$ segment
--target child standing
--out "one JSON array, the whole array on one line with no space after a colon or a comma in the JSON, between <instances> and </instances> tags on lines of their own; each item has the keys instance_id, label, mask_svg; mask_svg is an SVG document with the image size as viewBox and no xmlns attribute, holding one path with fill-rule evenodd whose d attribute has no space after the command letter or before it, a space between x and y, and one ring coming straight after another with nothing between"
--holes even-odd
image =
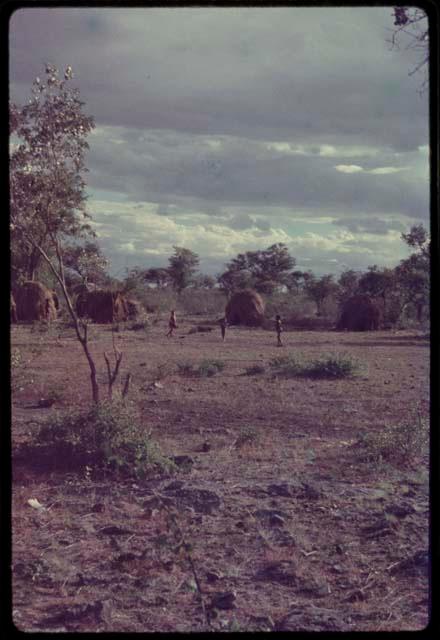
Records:
<instances>
[{"instance_id":1,"label":"child standing","mask_svg":"<svg viewBox=\"0 0 440 640\"><path fill-rule=\"evenodd\" d=\"M281 339L282 327L281 319L280 315L276 315L275 326L276 331L277 335L277 346L283 346L282 343Z\"/></svg>"},{"instance_id":2,"label":"child standing","mask_svg":"<svg viewBox=\"0 0 440 640\"><path fill-rule=\"evenodd\" d=\"M173 330L177 328L176 314L175 310L172 310L171 313L168 326L169 330L165 337L172 337L173 331Z\"/></svg>"},{"instance_id":3,"label":"child standing","mask_svg":"<svg viewBox=\"0 0 440 640\"><path fill-rule=\"evenodd\" d=\"M228 325L227 319L228 318L224 317L219 320L220 327L221 329L222 340L225 341L226 329L226 328Z\"/></svg>"}]
</instances>

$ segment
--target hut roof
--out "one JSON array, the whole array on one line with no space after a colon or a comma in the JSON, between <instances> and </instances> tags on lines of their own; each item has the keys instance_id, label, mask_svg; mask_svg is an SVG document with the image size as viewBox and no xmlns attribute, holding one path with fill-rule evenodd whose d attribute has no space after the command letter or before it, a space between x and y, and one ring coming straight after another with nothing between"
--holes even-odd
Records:
<instances>
[{"instance_id":1,"label":"hut roof","mask_svg":"<svg viewBox=\"0 0 440 640\"><path fill-rule=\"evenodd\" d=\"M261 325L264 319L264 314L265 306L262 297L255 291L251 289L246 289L235 293L231 298L226 306L225 313L229 324L241 324L249 326L257 326Z\"/></svg>"}]
</instances>

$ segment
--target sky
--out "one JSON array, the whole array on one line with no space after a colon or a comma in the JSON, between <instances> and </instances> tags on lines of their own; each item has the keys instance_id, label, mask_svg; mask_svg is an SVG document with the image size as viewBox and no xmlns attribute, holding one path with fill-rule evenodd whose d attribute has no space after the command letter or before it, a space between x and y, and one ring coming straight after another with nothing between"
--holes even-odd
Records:
<instances>
[{"instance_id":1,"label":"sky","mask_svg":"<svg viewBox=\"0 0 440 640\"><path fill-rule=\"evenodd\" d=\"M70 64L87 115L93 115L96 127L88 138L90 149L86 157L88 205L99 243L110 262L112 276L123 277L127 268L166 266L175 246L185 247L199 254L202 273L220 274L229 260L244 251L264 249L277 242L285 243L300 269L338 276L345 269L365 270L369 265L393 266L409 254L400 234L419 222L429 227L429 128L428 93L419 93L422 77L409 73L418 61L412 50L390 48L389 40L393 27L392 7L310 7L154 8L23 8L12 14L9 27L9 66L10 98L21 105L28 100L33 79L43 75L46 61L63 70Z\"/></svg>"}]
</instances>

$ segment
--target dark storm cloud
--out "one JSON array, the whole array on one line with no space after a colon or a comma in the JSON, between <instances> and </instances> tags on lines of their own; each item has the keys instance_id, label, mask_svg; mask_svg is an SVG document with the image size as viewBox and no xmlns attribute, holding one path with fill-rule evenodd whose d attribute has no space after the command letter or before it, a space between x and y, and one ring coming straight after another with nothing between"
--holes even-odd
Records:
<instances>
[{"instance_id":1,"label":"dark storm cloud","mask_svg":"<svg viewBox=\"0 0 440 640\"><path fill-rule=\"evenodd\" d=\"M350 217L334 220L333 224L344 227L353 232L367 232L371 234L386 235L391 230L396 230L402 232L406 232L406 226L401 222L397 220L390 220L382 219L372 216L366 217Z\"/></svg>"},{"instance_id":2,"label":"dark storm cloud","mask_svg":"<svg viewBox=\"0 0 440 640\"><path fill-rule=\"evenodd\" d=\"M10 98L24 103L34 78L42 75L46 60L62 68L71 64L87 113L94 116L97 128L89 138L90 151L87 157L89 202L104 247L119 267L136 264L164 265L173 243L207 254L205 266L211 273L238 251L267 246L277 241L291 242L292 253L310 267L350 265L386 264L399 256L401 226L428 219L428 96L418 96L418 78L407 75L414 62L411 51L391 51L386 42L393 24L392 7L350 8L203 8L168 9L54 8L44 9L25 8L14 13L10 25Z\"/></svg>"},{"instance_id":3,"label":"dark storm cloud","mask_svg":"<svg viewBox=\"0 0 440 640\"><path fill-rule=\"evenodd\" d=\"M203 209L205 203L215 203L219 206L235 205L281 205L308 211L314 216L319 209L335 212L340 217L345 211L362 215L386 211L414 218L422 218L428 215L429 204L427 186L414 171L409 172L406 163L424 162L423 155L418 153L395 157L387 151L363 162L365 169L355 173L348 173L338 170L338 158L325 156L279 153L259 142L225 138L212 150L201 137L194 138L185 134L148 134L148 145L143 132L131 129L129 143L118 138L114 144L108 137L97 136L89 155L90 183L92 187L125 192L134 200L167 201L162 205L161 214L170 214L170 208L164 208L171 198L192 200ZM391 173L373 173L379 165L379 172L390 161L404 166L391 167ZM240 228L249 223L249 218L231 219L232 228ZM170 136L174 141L174 145L168 145Z\"/></svg>"},{"instance_id":4,"label":"dark storm cloud","mask_svg":"<svg viewBox=\"0 0 440 640\"><path fill-rule=\"evenodd\" d=\"M414 149L427 137L427 104L418 97L416 81L408 76L411 60L405 51L390 51L385 41L392 26L391 8L265 9L59 9L29 9L16 12L11 21L11 75L14 83L30 84L45 60L52 60L61 66L71 64L78 75L82 93L89 109L100 123L129 127L170 129L203 134L228 134L253 138L281 140L293 136L298 140L335 142L368 140L401 149Z\"/></svg>"}]
</instances>

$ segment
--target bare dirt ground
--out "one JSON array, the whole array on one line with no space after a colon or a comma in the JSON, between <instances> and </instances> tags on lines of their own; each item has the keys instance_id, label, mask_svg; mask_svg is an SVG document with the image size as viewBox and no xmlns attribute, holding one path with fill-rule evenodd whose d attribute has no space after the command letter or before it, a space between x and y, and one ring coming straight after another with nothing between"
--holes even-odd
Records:
<instances>
[{"instance_id":1,"label":"bare dirt ground","mask_svg":"<svg viewBox=\"0 0 440 640\"><path fill-rule=\"evenodd\" d=\"M285 332L283 348L276 348L276 337L272 332L231 327L223 344L218 326L208 333L187 333L201 318L183 318L173 339L165 338L166 322L153 326L148 333L123 330L115 334L117 346L123 351L122 371L134 375L129 397L141 411L145 426L167 456L189 456L180 472L146 479L116 478L87 469L63 469L63 460L44 465L20 455L20 447L34 438L39 424L58 412L89 404L91 396L87 364L71 329L52 328L47 334L23 325L12 327L12 349L18 349L26 366L13 394L12 438L13 456L13 621L20 630L147 632L218 630L332 630L377 631L422 629L428 622L429 595L428 576L428 451L404 466L368 460L358 443L364 436L404 421L416 406L427 417L429 409L429 337L417 332L338 333L334 332ZM363 365L360 375L346 379L274 378L267 363L276 356L299 353L310 359L332 352L353 356ZM194 570L164 542L167 512L156 498L157 491L178 512L180 530L190 544ZM213 377L189 378L178 374L178 363L198 364L205 358L222 360L226 367ZM93 349L105 380L104 350L112 352L112 329L103 325L92 328ZM49 408L38 407L38 401L56 387L57 401ZM266 367L265 372L246 376L246 368L259 364ZM44 508L33 508L27 500L36 498Z\"/></svg>"}]
</instances>

